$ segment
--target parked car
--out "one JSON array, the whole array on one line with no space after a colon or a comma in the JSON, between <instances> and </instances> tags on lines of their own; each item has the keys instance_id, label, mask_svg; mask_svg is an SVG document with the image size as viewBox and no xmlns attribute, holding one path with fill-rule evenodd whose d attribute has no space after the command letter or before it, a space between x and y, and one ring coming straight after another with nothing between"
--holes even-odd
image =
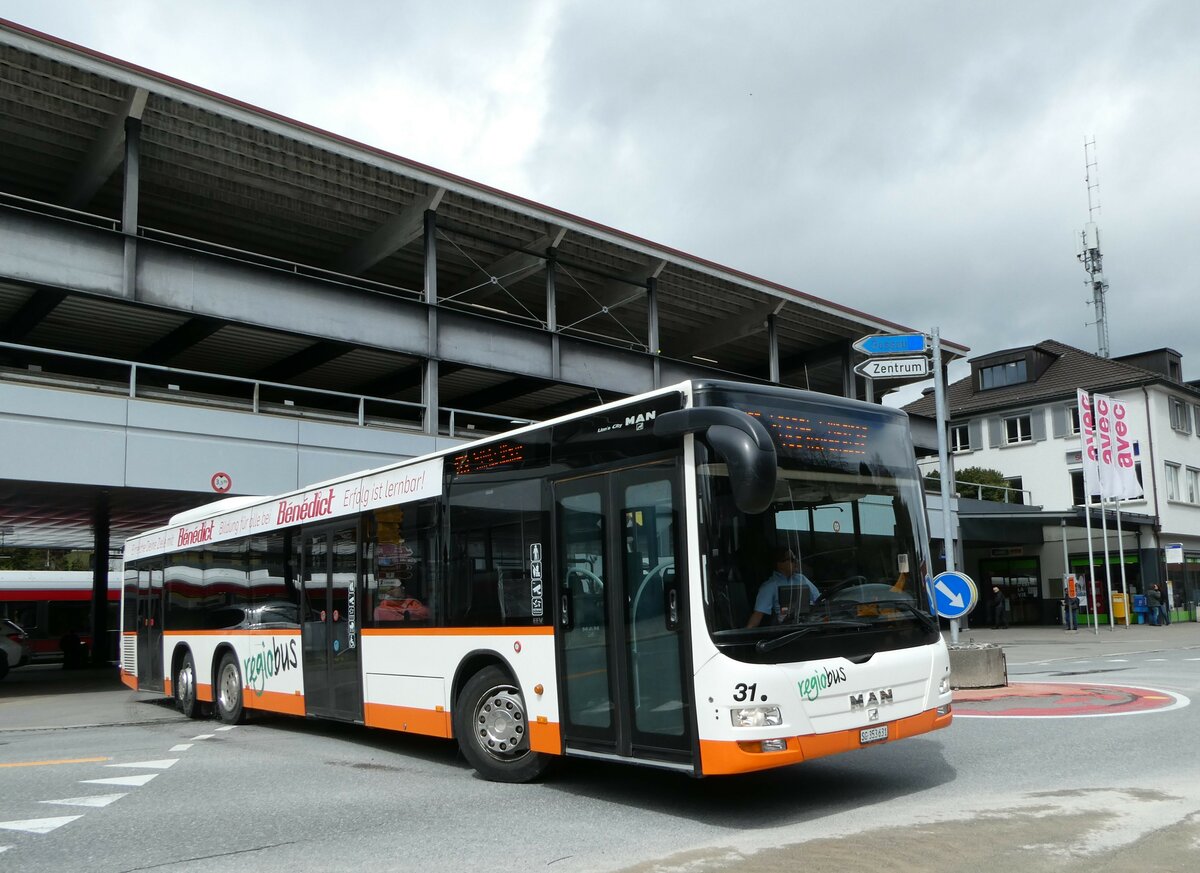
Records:
<instances>
[{"instance_id":1,"label":"parked car","mask_svg":"<svg viewBox=\"0 0 1200 873\"><path fill-rule=\"evenodd\" d=\"M10 668L23 666L30 662L31 654L31 649L29 637L20 626L8 619L0 619L0 679L5 678Z\"/></svg>"}]
</instances>

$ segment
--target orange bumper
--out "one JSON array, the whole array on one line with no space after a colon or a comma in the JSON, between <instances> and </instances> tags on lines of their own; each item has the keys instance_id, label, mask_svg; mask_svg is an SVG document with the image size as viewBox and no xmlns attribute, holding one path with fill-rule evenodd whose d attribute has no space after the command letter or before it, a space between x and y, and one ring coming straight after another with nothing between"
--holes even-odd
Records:
<instances>
[{"instance_id":1,"label":"orange bumper","mask_svg":"<svg viewBox=\"0 0 1200 873\"><path fill-rule=\"evenodd\" d=\"M700 745L702 775L717 775L743 773L789 765L826 756L855 750L864 747L860 740L860 728L837 732L786 738L787 747L782 751L762 752L761 741L723 741L701 740ZM910 717L879 723L888 725L888 740L868 745L879 745L947 727L952 722L952 714L938 716L936 710L929 710Z\"/></svg>"}]
</instances>

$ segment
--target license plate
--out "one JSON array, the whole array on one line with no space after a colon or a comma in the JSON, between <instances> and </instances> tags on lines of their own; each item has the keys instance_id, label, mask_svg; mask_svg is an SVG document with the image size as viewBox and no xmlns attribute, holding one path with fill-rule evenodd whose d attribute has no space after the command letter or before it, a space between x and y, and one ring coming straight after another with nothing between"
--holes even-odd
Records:
<instances>
[{"instance_id":1,"label":"license plate","mask_svg":"<svg viewBox=\"0 0 1200 873\"><path fill-rule=\"evenodd\" d=\"M860 731L860 744L866 744L888 740L888 725L865 728Z\"/></svg>"}]
</instances>

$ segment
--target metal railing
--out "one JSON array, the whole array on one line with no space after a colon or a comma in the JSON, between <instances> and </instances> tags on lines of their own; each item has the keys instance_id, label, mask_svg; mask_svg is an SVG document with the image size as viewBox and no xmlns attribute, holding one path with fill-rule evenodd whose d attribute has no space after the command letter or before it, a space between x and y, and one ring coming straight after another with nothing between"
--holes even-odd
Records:
<instances>
[{"instance_id":1,"label":"metal railing","mask_svg":"<svg viewBox=\"0 0 1200 873\"><path fill-rule=\"evenodd\" d=\"M1027 489L1017 489L1005 486L954 480L955 497L973 497L978 500L987 500L1018 505L1032 505L1031 491ZM937 479L924 478L924 488L927 493L940 493L940 484ZM990 492L1001 492L1004 497L1000 500L992 500L992 498L983 496L985 491Z\"/></svg>"},{"instance_id":2,"label":"metal railing","mask_svg":"<svg viewBox=\"0 0 1200 873\"><path fill-rule=\"evenodd\" d=\"M166 366L0 341L0 353L11 360L0 365L0 380L67 390L82 391L225 410L301 418L368 427L384 427L425 434L426 405L419 403ZM439 405L437 434L457 438L471 438L500 432L534 422L530 420Z\"/></svg>"}]
</instances>

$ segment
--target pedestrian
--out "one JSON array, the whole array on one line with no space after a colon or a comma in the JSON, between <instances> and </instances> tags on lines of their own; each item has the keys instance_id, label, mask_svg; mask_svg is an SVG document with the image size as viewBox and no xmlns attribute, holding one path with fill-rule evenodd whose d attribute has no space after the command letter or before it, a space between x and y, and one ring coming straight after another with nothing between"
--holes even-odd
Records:
<instances>
[{"instance_id":1,"label":"pedestrian","mask_svg":"<svg viewBox=\"0 0 1200 873\"><path fill-rule=\"evenodd\" d=\"M1168 592L1164 586L1158 586L1160 593L1160 620L1163 625L1170 625L1170 606Z\"/></svg>"},{"instance_id":2,"label":"pedestrian","mask_svg":"<svg viewBox=\"0 0 1200 873\"><path fill-rule=\"evenodd\" d=\"M1149 586L1146 593L1147 611L1147 620L1150 625L1155 626L1159 626L1160 611L1162 596L1157 583Z\"/></svg>"},{"instance_id":3,"label":"pedestrian","mask_svg":"<svg viewBox=\"0 0 1200 873\"><path fill-rule=\"evenodd\" d=\"M1077 632L1077 615L1080 603L1077 593L1077 581L1074 575L1068 575L1064 600L1064 623L1066 632Z\"/></svg>"},{"instance_id":4,"label":"pedestrian","mask_svg":"<svg viewBox=\"0 0 1200 873\"><path fill-rule=\"evenodd\" d=\"M1005 596L998 585L994 585L992 591L992 597L991 601L992 611L992 629L1007 629L1008 625L1007 620Z\"/></svg>"}]
</instances>

